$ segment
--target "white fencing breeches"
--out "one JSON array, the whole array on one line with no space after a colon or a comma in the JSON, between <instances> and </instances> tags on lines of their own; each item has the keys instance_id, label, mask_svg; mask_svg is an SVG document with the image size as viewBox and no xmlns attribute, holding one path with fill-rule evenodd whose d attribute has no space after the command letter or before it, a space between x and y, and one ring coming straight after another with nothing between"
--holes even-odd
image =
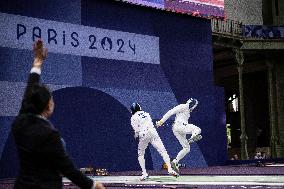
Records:
<instances>
[{"instance_id":1,"label":"white fencing breeches","mask_svg":"<svg viewBox=\"0 0 284 189\"><path fill-rule=\"evenodd\" d=\"M192 124L179 123L175 123L173 126L173 132L176 137L183 148L178 154L174 161L177 163L183 158L184 158L184 156L190 152L190 146L187 138L186 137L187 134L191 134L191 137L193 137L201 133L201 129L198 127Z\"/></svg>"},{"instance_id":2,"label":"white fencing breeches","mask_svg":"<svg viewBox=\"0 0 284 189\"><path fill-rule=\"evenodd\" d=\"M144 154L145 156L145 151L149 144L150 142L153 146L159 153L162 157L164 161L167 165L168 167L168 171L172 171L171 165L170 163L170 159L168 154L157 132L155 129L152 129L144 135L145 136L140 137L138 147L138 160L143 174L147 173L146 172Z\"/></svg>"}]
</instances>

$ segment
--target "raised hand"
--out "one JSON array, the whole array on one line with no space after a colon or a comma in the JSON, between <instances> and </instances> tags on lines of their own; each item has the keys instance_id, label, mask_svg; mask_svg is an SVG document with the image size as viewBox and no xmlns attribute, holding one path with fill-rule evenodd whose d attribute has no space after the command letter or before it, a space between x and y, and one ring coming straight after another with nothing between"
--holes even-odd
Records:
<instances>
[{"instance_id":1,"label":"raised hand","mask_svg":"<svg viewBox=\"0 0 284 189\"><path fill-rule=\"evenodd\" d=\"M47 48L44 48L43 41L40 39L39 39L34 43L33 47L34 57L34 62L33 66L36 67L41 68L41 66L43 62L46 58L48 53Z\"/></svg>"}]
</instances>

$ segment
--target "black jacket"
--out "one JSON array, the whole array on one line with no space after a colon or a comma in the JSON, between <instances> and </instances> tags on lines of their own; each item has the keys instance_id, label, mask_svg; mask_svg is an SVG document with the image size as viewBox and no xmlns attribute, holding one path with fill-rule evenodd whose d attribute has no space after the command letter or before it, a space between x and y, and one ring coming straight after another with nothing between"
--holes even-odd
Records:
<instances>
[{"instance_id":1,"label":"black jacket","mask_svg":"<svg viewBox=\"0 0 284 189\"><path fill-rule=\"evenodd\" d=\"M20 171L15 183L14 189L62 189L62 179L61 174L65 176L75 184L84 189L89 189L93 186L93 181L78 171L68 156L62 144L60 134L49 121L33 114L23 113L22 108L12 125L12 130L17 148L20 161ZM29 79L22 104L23 105L25 100L25 96L29 93L33 85L38 84L40 79L39 75L35 73L30 73Z\"/></svg>"}]
</instances>

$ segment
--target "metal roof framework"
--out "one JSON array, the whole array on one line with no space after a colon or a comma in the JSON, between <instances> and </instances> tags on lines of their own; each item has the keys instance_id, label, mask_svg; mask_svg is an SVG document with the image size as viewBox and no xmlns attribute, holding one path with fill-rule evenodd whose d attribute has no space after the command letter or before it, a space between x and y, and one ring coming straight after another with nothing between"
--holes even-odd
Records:
<instances>
[{"instance_id":1,"label":"metal roof framework","mask_svg":"<svg viewBox=\"0 0 284 189\"><path fill-rule=\"evenodd\" d=\"M223 1L221 0L215 0L219 2L219 3L215 4L209 3L205 1L213 1L211 0L116 0L122 2L140 6L149 7L162 10L173 12L181 14L186 14L191 16L204 18L209 19L215 18L220 19L224 19L225 15L224 11L224 7L220 1Z\"/></svg>"}]
</instances>

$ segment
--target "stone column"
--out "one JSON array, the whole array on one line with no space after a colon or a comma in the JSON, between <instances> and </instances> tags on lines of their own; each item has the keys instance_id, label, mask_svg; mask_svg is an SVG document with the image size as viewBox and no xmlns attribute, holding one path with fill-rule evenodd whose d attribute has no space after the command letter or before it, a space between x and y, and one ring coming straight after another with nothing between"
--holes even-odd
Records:
<instances>
[{"instance_id":1,"label":"stone column","mask_svg":"<svg viewBox=\"0 0 284 189\"><path fill-rule=\"evenodd\" d=\"M268 69L268 83L269 89L268 93L269 101L269 108L270 128L270 137L271 157L273 158L277 158L276 147L278 139L277 134L277 103L276 90L275 71L273 62L271 60L267 59L266 62Z\"/></svg>"},{"instance_id":2,"label":"stone column","mask_svg":"<svg viewBox=\"0 0 284 189\"><path fill-rule=\"evenodd\" d=\"M243 72L244 60L244 56L243 51L242 51L238 49L236 51L236 58L238 65L239 86L240 105L240 109L241 127L241 137L240 135L241 142L241 159L243 160L248 159L247 142L248 136L247 138L245 123L244 105L243 86Z\"/></svg>"},{"instance_id":3,"label":"stone column","mask_svg":"<svg viewBox=\"0 0 284 189\"><path fill-rule=\"evenodd\" d=\"M276 134L277 138L276 145L276 154L277 158L283 158L284 156L284 62L283 60L284 56L282 56L278 58L275 63L276 81L276 86L277 106L277 121Z\"/></svg>"}]
</instances>

